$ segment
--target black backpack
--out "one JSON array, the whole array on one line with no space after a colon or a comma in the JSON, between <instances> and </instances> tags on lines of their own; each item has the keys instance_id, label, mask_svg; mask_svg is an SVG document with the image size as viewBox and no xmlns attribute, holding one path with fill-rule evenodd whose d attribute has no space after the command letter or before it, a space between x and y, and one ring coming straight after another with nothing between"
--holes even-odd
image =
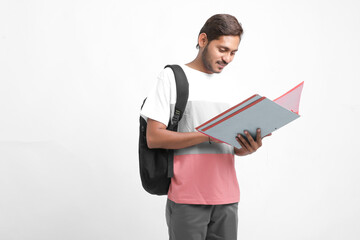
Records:
<instances>
[{"instance_id":1,"label":"black backpack","mask_svg":"<svg viewBox=\"0 0 360 240\"><path fill-rule=\"evenodd\" d=\"M173 176L173 163L174 151L171 149L149 149L147 145L146 135L147 127L147 123L141 115L140 118L139 145L139 160L140 174L143 188L151 194L162 195L167 195L171 179ZM164 67L170 67L173 71L175 76L177 96L173 118L169 123L167 129L173 131L177 131L178 123L182 117L185 109L188 98L188 91L189 85L185 74L182 68L177 65L168 65ZM146 100L146 97L141 107L141 110Z\"/></svg>"}]
</instances>

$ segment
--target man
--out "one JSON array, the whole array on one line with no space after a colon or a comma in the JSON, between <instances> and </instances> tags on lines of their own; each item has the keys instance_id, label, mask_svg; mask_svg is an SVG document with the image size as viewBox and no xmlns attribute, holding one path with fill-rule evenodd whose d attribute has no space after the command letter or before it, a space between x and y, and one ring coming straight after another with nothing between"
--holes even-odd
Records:
<instances>
[{"instance_id":1,"label":"man","mask_svg":"<svg viewBox=\"0 0 360 240\"><path fill-rule=\"evenodd\" d=\"M225 14L217 14L208 19L198 35L198 54L192 62L181 66L186 74L189 84L189 99L183 117L179 123L178 132L173 132L166 129L167 125L173 113L176 100L176 88L174 75L171 69L167 68L160 73L156 87L150 93L141 113L147 120L147 142L149 148L175 149L174 156L174 176L171 181L166 209L166 217L171 240L205 240L216 239L233 240L237 239L237 211L240 194L234 164L234 155L243 156L253 153L262 145L260 128L254 140L249 133L238 134L237 139L243 148L239 149L217 142L207 136L195 131L196 127L218 114L228 109L230 105L223 103L220 99L216 99L218 88L223 83L218 78L218 74L232 61L238 49L243 30L235 17Z\"/></svg>"}]
</instances>

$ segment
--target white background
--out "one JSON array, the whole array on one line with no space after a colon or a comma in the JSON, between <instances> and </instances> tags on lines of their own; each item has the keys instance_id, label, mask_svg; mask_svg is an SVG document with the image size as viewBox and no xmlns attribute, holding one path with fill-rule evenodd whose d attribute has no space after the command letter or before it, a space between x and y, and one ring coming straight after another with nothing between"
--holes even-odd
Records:
<instances>
[{"instance_id":1,"label":"white background","mask_svg":"<svg viewBox=\"0 0 360 240\"><path fill-rule=\"evenodd\" d=\"M167 239L167 229L165 221L165 197L151 196L142 189L139 176L137 149L139 108L150 87L155 84L157 75L166 64L190 62L195 57L197 34L207 18L216 13L229 13L235 15L242 24L245 32L236 58L222 74L233 82L228 91L238 94L237 102L257 93L273 99L305 80L300 109L301 118L274 133L272 137L265 139L263 148L251 156L235 159L241 191L241 200L239 210L239 239L253 240L266 239L286 240L323 239L360 239L360 183L359 142L360 102L358 98L360 74L360 3L355 0L313 0L291 1L284 0L214 1L92 1L82 0L50 1L0 0L0 240L64 240Z\"/></svg>"}]
</instances>

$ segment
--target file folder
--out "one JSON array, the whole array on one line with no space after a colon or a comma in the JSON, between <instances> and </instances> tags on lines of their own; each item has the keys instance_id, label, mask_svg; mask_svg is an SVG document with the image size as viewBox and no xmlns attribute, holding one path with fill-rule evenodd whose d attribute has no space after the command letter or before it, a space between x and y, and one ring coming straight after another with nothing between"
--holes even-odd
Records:
<instances>
[{"instance_id":1,"label":"file folder","mask_svg":"<svg viewBox=\"0 0 360 240\"><path fill-rule=\"evenodd\" d=\"M300 117L299 112L299 106L300 98L304 81L298 85L280 97L272 101L265 97L256 94L211 119L197 127L196 130L217 140L233 146L237 148L241 148L241 146L236 139L237 133L243 134L246 129L256 140L256 129L261 128L261 138L282 127Z\"/></svg>"}]
</instances>

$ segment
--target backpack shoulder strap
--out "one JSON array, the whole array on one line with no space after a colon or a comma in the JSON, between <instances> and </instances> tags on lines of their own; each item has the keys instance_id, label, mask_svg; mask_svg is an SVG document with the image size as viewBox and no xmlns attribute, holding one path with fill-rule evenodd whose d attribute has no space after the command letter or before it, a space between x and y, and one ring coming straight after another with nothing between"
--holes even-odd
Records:
<instances>
[{"instance_id":1,"label":"backpack shoulder strap","mask_svg":"<svg viewBox=\"0 0 360 240\"><path fill-rule=\"evenodd\" d=\"M182 117L188 100L189 90L189 86L186 75L185 74L182 68L178 65L166 65L165 68L168 67L172 69L175 75L176 87L177 94L176 101L173 118L168 127L169 130L176 130L177 128L178 123Z\"/></svg>"},{"instance_id":2,"label":"backpack shoulder strap","mask_svg":"<svg viewBox=\"0 0 360 240\"><path fill-rule=\"evenodd\" d=\"M184 113L188 99L189 91L189 86L186 75L185 74L182 68L178 65L166 65L165 68L168 67L172 69L174 73L175 77L176 85L176 90L177 94L174 112L173 118L172 118L167 129L174 131L177 131L178 124ZM173 177L173 163L174 151L170 149L168 151L168 177L171 178Z\"/></svg>"}]
</instances>

